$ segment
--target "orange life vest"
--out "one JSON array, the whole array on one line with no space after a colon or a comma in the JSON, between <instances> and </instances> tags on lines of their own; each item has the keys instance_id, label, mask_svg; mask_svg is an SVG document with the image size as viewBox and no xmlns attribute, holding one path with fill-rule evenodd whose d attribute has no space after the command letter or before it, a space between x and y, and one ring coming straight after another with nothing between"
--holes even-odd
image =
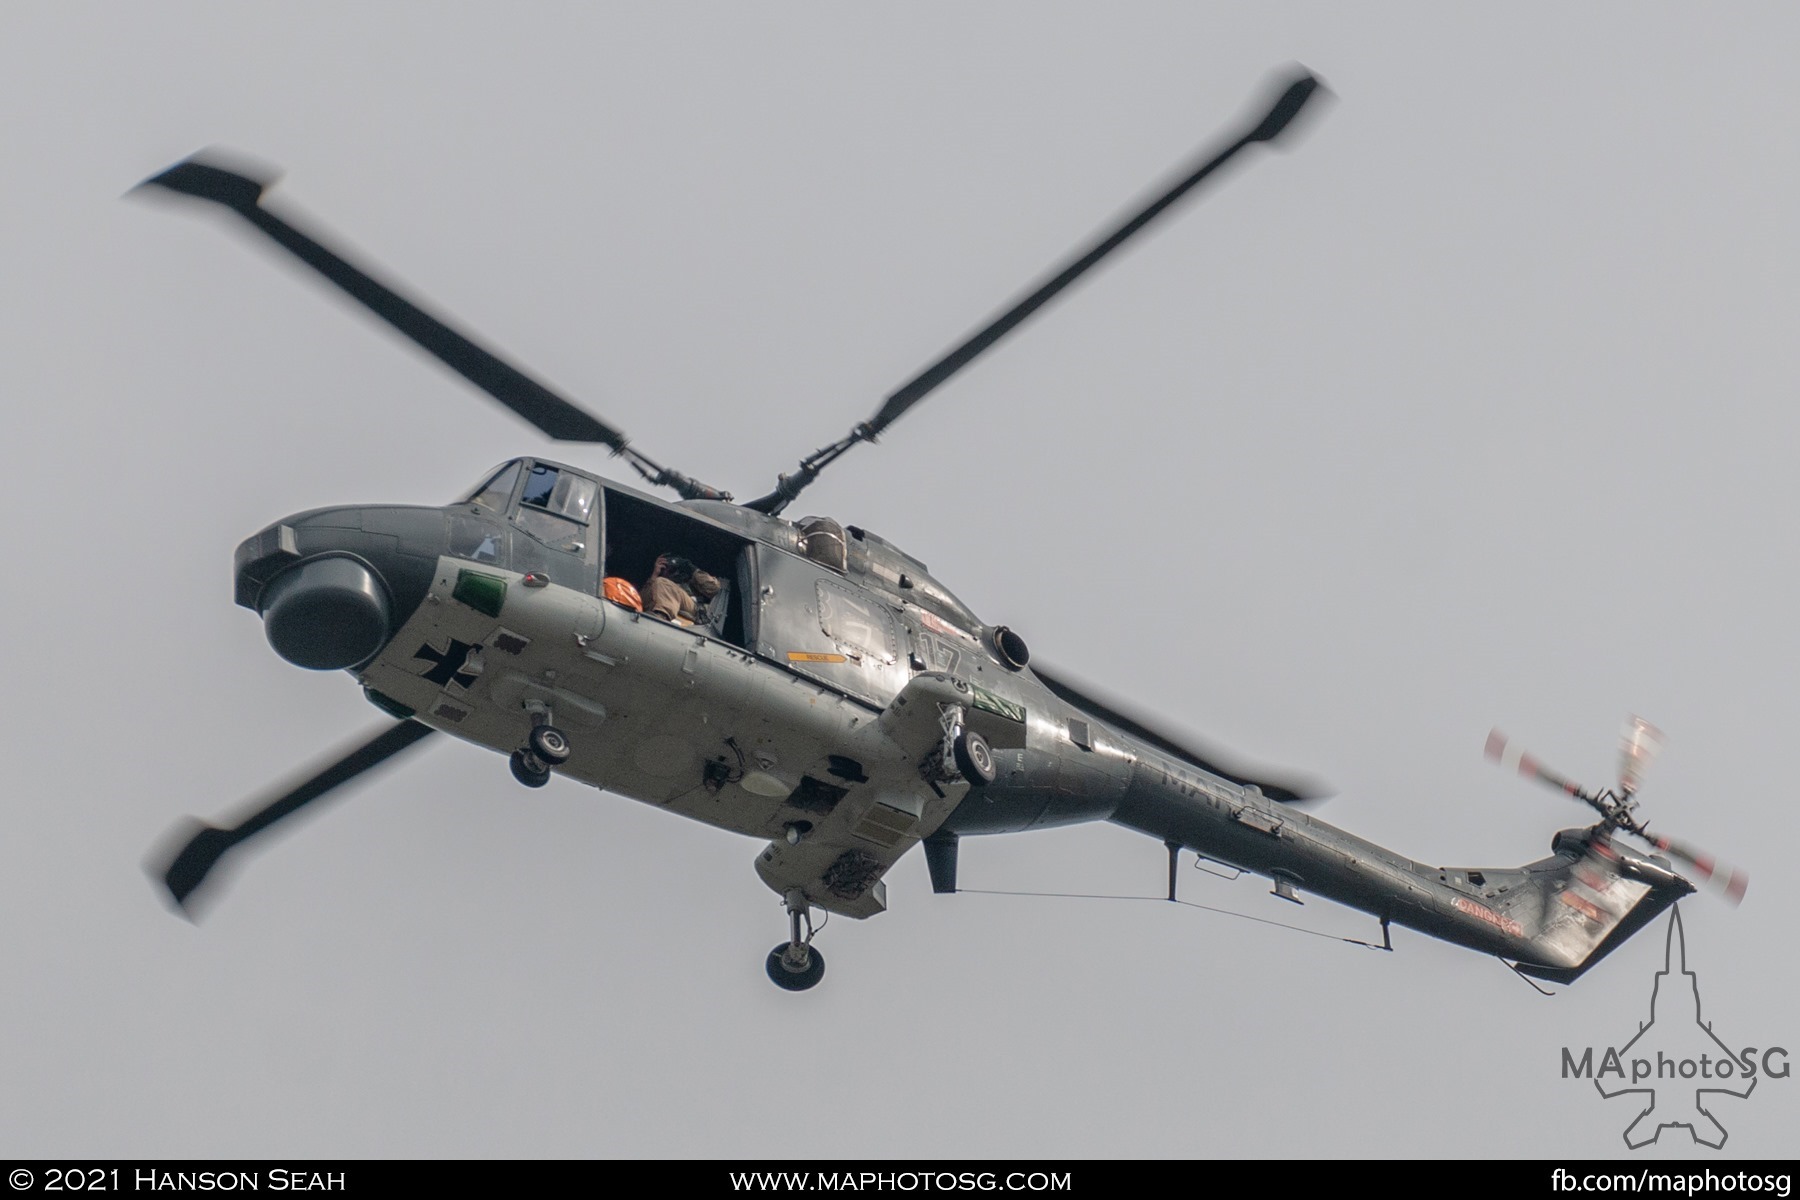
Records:
<instances>
[{"instance_id":1,"label":"orange life vest","mask_svg":"<svg viewBox=\"0 0 1800 1200\"><path fill-rule=\"evenodd\" d=\"M621 577L606 577L603 582L602 596L608 601L643 612L643 605L639 592L633 584Z\"/></svg>"}]
</instances>

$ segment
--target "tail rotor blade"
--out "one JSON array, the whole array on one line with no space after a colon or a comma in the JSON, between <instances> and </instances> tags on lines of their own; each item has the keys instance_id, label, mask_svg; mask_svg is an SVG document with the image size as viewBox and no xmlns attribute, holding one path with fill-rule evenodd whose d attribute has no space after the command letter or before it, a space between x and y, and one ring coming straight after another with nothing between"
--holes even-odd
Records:
<instances>
[{"instance_id":1,"label":"tail rotor blade","mask_svg":"<svg viewBox=\"0 0 1800 1200\"><path fill-rule=\"evenodd\" d=\"M1485 749L1486 756L1508 770L1513 770L1525 778L1536 780L1579 800L1589 801L1590 797L1580 786L1545 767L1512 742L1497 728L1489 733Z\"/></svg>"},{"instance_id":2,"label":"tail rotor blade","mask_svg":"<svg viewBox=\"0 0 1800 1200\"><path fill-rule=\"evenodd\" d=\"M1662 732L1641 717L1634 715L1628 718L1623 730L1621 746L1620 782L1622 791L1628 795L1635 793L1640 786L1650 764L1660 752L1666 740Z\"/></svg>"},{"instance_id":3,"label":"tail rotor blade","mask_svg":"<svg viewBox=\"0 0 1800 1200\"><path fill-rule=\"evenodd\" d=\"M1663 851L1687 864L1703 883L1718 891L1733 906L1741 904L1747 891L1748 877L1746 872L1721 862L1717 858L1694 846L1665 836L1645 834L1646 839L1657 849Z\"/></svg>"},{"instance_id":4,"label":"tail rotor blade","mask_svg":"<svg viewBox=\"0 0 1800 1200\"><path fill-rule=\"evenodd\" d=\"M184 827L180 849L167 860L167 865L156 871L177 906L187 910L190 898L227 853L270 826L401 753L435 731L428 726L409 720L387 727L273 798L251 809L227 829L196 821Z\"/></svg>"}]
</instances>

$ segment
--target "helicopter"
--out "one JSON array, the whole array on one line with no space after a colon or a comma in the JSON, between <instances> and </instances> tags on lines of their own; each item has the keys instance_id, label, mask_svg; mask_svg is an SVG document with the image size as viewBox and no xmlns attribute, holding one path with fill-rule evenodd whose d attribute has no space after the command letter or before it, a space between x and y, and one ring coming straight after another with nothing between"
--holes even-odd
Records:
<instances>
[{"instance_id":1,"label":"helicopter","mask_svg":"<svg viewBox=\"0 0 1800 1200\"><path fill-rule=\"evenodd\" d=\"M1106 820L1164 842L1173 901L1180 854L1266 877L1284 901L1312 893L1375 915L1388 950L1392 923L1501 959L1523 975L1570 983L1695 886L1671 867L1668 854L1717 879L1708 858L1684 844L1650 836L1635 812L1635 766L1618 792L1589 793L1536 766L1525 772L1596 808L1598 824L1556 834L1550 857L1518 868L1438 868L1415 861L1312 817L1313 783L1243 768L1041 664L1016 630L983 622L915 557L868 530L823 516L782 516L827 466L892 424L1093 267L1247 151L1278 143L1322 86L1302 71L1237 135L900 388L846 435L805 457L765 495L746 501L652 460L616 429L456 329L264 200L272 181L203 151L138 185L228 209L455 372L554 440L603 446L674 502L568 463L530 456L502 462L451 504L331 506L287 516L241 542L234 556L235 603L258 614L275 654L306 670L347 672L391 722L305 779L221 822L184 825L155 871L177 907L189 912L219 862L294 812L440 733L507 755L514 780L535 789L557 775L761 841L753 869L784 905L788 936L765 957L767 977L789 992L814 988L825 972L815 913L867 918L887 910L886 873L918 844L935 893L956 893L960 839ZM1617 842L1620 832L1651 840L1643 855ZM1738 875L1729 874L1727 897L1742 899Z\"/></svg>"}]
</instances>

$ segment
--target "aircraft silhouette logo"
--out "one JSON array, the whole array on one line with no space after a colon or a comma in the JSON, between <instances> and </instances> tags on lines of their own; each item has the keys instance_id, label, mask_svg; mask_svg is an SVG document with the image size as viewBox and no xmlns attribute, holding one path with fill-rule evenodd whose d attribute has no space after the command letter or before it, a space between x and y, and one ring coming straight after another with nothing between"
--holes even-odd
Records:
<instances>
[{"instance_id":1,"label":"aircraft silhouette logo","mask_svg":"<svg viewBox=\"0 0 1800 1200\"><path fill-rule=\"evenodd\" d=\"M1671 914L1664 968L1655 975L1650 1018L1620 1050L1607 1052L1593 1081L1601 1096L1609 1100L1627 1096L1640 1097L1644 1106L1623 1132L1626 1145L1634 1150L1656 1142L1666 1128L1687 1127L1696 1143L1722 1149L1728 1135L1710 1106L1715 1096L1749 1097L1757 1083L1754 1050L1734 1051L1714 1034L1711 1024L1703 1019L1695 974L1686 965L1684 933L1678 906ZM1617 1073L1619 1084L1609 1089L1608 1078ZM1654 1086L1639 1086L1646 1077Z\"/></svg>"}]
</instances>

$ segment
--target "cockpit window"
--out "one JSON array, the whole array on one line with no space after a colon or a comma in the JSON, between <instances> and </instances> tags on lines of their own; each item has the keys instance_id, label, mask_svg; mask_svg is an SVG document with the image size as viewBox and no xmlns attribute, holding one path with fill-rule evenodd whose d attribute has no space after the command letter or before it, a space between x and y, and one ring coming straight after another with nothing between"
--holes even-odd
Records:
<instances>
[{"instance_id":1,"label":"cockpit window","mask_svg":"<svg viewBox=\"0 0 1800 1200\"><path fill-rule=\"evenodd\" d=\"M534 465L520 503L548 511L581 523L586 523L597 494L597 484L592 480L546 464Z\"/></svg>"},{"instance_id":2,"label":"cockpit window","mask_svg":"<svg viewBox=\"0 0 1800 1200\"><path fill-rule=\"evenodd\" d=\"M521 463L516 460L498 469L486 484L469 497L468 501L499 513L504 513L520 473Z\"/></svg>"},{"instance_id":3,"label":"cockpit window","mask_svg":"<svg viewBox=\"0 0 1800 1200\"><path fill-rule=\"evenodd\" d=\"M593 480L548 464L536 464L526 478L516 521L521 528L552 547L578 553L584 550L588 523L598 491L598 484Z\"/></svg>"},{"instance_id":4,"label":"cockpit window","mask_svg":"<svg viewBox=\"0 0 1800 1200\"><path fill-rule=\"evenodd\" d=\"M545 508L560 476L559 468L537 463L533 468L522 497L522 503Z\"/></svg>"},{"instance_id":5,"label":"cockpit window","mask_svg":"<svg viewBox=\"0 0 1800 1200\"><path fill-rule=\"evenodd\" d=\"M517 524L540 541L556 549L579 553L585 549L586 540L586 526L555 516L535 507L521 507L516 517Z\"/></svg>"}]
</instances>

